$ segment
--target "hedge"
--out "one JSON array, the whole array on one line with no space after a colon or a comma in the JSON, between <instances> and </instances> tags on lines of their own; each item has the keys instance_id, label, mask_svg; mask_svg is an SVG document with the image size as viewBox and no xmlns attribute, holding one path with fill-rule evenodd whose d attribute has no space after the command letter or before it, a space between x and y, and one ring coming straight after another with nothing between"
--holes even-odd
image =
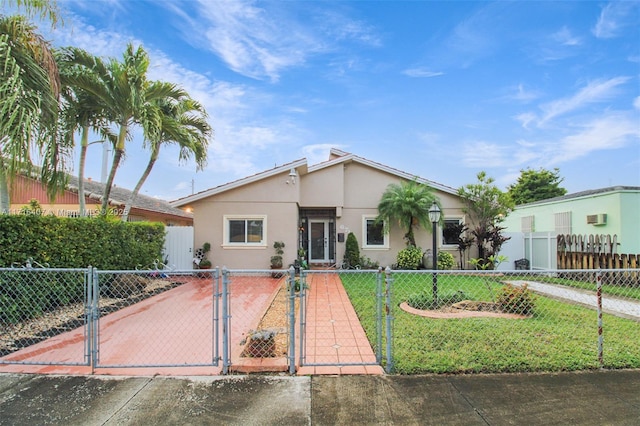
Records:
<instances>
[{"instance_id":1,"label":"hedge","mask_svg":"<svg viewBox=\"0 0 640 426\"><path fill-rule=\"evenodd\" d=\"M105 270L133 270L138 265L148 265L161 258L165 235L164 225L160 223L136 222L128 223L100 218L64 218L53 216L27 215L0 215L0 267L9 267L13 264L24 264L28 258L54 268L84 268L92 266Z\"/></svg>"}]
</instances>

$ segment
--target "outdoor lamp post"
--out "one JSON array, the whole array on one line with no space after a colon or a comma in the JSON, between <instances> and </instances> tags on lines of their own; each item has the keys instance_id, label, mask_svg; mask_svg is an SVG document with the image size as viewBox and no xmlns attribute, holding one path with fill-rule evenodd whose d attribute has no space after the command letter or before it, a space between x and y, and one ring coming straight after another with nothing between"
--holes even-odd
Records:
<instances>
[{"instance_id":1,"label":"outdoor lamp post","mask_svg":"<svg viewBox=\"0 0 640 426\"><path fill-rule=\"evenodd\" d=\"M432 227L433 242L432 255L433 270L437 271L437 225L440 220L441 215L441 211L437 203L434 201L428 212L433 228ZM434 272L433 275L433 299L434 307L436 307L438 302L437 287L437 272Z\"/></svg>"}]
</instances>

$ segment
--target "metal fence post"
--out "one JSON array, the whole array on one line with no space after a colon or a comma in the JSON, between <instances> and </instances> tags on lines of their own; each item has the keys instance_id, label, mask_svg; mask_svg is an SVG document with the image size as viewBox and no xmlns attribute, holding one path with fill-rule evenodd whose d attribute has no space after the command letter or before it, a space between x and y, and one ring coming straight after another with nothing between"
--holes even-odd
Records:
<instances>
[{"instance_id":1,"label":"metal fence post","mask_svg":"<svg viewBox=\"0 0 640 426\"><path fill-rule=\"evenodd\" d=\"M213 338L213 360L214 365L218 365L220 360L219 345L220 330L219 327L219 311L220 289L220 268L216 267L213 272L213 284L212 282L213 290L213 298L212 302L213 316L212 328Z\"/></svg>"},{"instance_id":2,"label":"metal fence post","mask_svg":"<svg viewBox=\"0 0 640 426\"><path fill-rule=\"evenodd\" d=\"M306 296L307 286L302 284L302 283L306 284L307 280L307 271L301 268L300 273L301 286L300 291L300 301L299 314L300 318L299 337L299 362L300 366L304 365L305 357L305 351L306 327Z\"/></svg>"},{"instance_id":3,"label":"metal fence post","mask_svg":"<svg viewBox=\"0 0 640 426\"><path fill-rule=\"evenodd\" d=\"M295 270L292 265L289 269L289 276L288 278L289 284L289 352L288 356L289 362L289 373L293 375L296 371L295 364L295 345L296 341L295 330L295 300L296 296L295 275ZM300 281L300 292L301 292L303 285Z\"/></svg>"},{"instance_id":4,"label":"metal fence post","mask_svg":"<svg viewBox=\"0 0 640 426\"><path fill-rule=\"evenodd\" d=\"M382 267L379 267L376 276L376 362L381 365L382 361L382 347L383 343L382 334L382 311L383 301L382 303L383 296L382 287Z\"/></svg>"},{"instance_id":5,"label":"metal fence post","mask_svg":"<svg viewBox=\"0 0 640 426\"><path fill-rule=\"evenodd\" d=\"M596 293L597 299L598 335L598 360L600 368L604 368L603 349L603 318L602 295L602 271L598 270L596 274L596 281L597 289Z\"/></svg>"},{"instance_id":6,"label":"metal fence post","mask_svg":"<svg viewBox=\"0 0 640 426\"><path fill-rule=\"evenodd\" d=\"M99 281L97 268L90 268L90 272L92 276L91 285L92 290L91 292L90 324L90 341L91 363L91 373L93 374L98 363L99 351L98 347L99 321Z\"/></svg>"},{"instance_id":7,"label":"metal fence post","mask_svg":"<svg viewBox=\"0 0 640 426\"><path fill-rule=\"evenodd\" d=\"M230 330L230 317L228 312L229 304L229 271L223 266L222 297L222 337L223 343L222 358L223 364L222 373L227 375L230 364L229 348Z\"/></svg>"},{"instance_id":8,"label":"metal fence post","mask_svg":"<svg viewBox=\"0 0 640 426\"><path fill-rule=\"evenodd\" d=\"M385 300L386 320L386 349L387 362L385 370L388 374L394 372L392 348L392 339L393 341L392 328L393 313L392 306L392 284L393 280L391 272L391 268L387 266L385 270L386 279L385 280L386 284L385 289L386 296Z\"/></svg>"}]
</instances>

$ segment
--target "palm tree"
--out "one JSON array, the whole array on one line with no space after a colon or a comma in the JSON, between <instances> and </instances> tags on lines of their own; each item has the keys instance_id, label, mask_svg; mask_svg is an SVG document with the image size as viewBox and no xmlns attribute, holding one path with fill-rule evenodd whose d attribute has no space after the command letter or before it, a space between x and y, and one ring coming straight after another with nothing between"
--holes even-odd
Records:
<instances>
[{"instance_id":1,"label":"palm tree","mask_svg":"<svg viewBox=\"0 0 640 426\"><path fill-rule=\"evenodd\" d=\"M432 188L425 184L421 183L415 179L410 181L403 181L399 184L390 184L385 191L382 196L378 206L378 216L376 220L379 222L384 221L388 224L391 221L397 221L399 225L407 231L404 237L407 245L415 248L416 244L413 228L415 227L422 226L429 230L431 223L429 219L428 211L434 201L439 204L439 200L434 193Z\"/></svg>"},{"instance_id":2,"label":"palm tree","mask_svg":"<svg viewBox=\"0 0 640 426\"><path fill-rule=\"evenodd\" d=\"M212 131L210 126L206 120L207 116L205 109L199 102L187 97L185 97L177 101L170 99L162 99L149 106L149 114L159 117L155 120L148 120L149 123L160 122L162 127L157 131L147 131L146 134L157 134L156 138L148 140L151 150L149 162L126 204L122 217L122 221L127 221L131 207L141 188L148 177L159 155L161 146L170 143L177 143L180 148L179 160L188 160L193 155L198 169L202 169L206 165L208 141Z\"/></svg>"},{"instance_id":3,"label":"palm tree","mask_svg":"<svg viewBox=\"0 0 640 426\"><path fill-rule=\"evenodd\" d=\"M76 64L74 58L82 56L87 61L101 62L101 58L93 57L82 49L71 47L56 51L56 57L60 70L61 80L63 87L62 95L63 99L62 111L64 132L63 137L71 146L75 146L74 136L77 131L81 131L80 142L80 156L78 172L78 190L80 215L85 217L86 213L84 190L84 174L87 150L89 145L89 135L91 131L98 133L104 141L109 141L115 146L116 135L110 131L107 113L99 100L89 92L73 84L79 78L88 81L94 76L87 68ZM99 85L99 81L94 81L92 85Z\"/></svg>"},{"instance_id":4,"label":"palm tree","mask_svg":"<svg viewBox=\"0 0 640 426\"><path fill-rule=\"evenodd\" d=\"M49 44L23 16L0 16L0 61L3 65L0 69L0 210L4 211L9 208L8 184L18 172L28 171L32 167L31 155L34 147L42 157L41 177L51 197L65 184L64 162L68 153L65 148L57 143L58 98L60 85L57 66Z\"/></svg>"},{"instance_id":5,"label":"palm tree","mask_svg":"<svg viewBox=\"0 0 640 426\"><path fill-rule=\"evenodd\" d=\"M78 75L74 82L79 87L87 91L99 101L106 114L118 127L118 132L114 149L114 154L111 168L107 180L102 199L101 214L105 216L108 212L108 204L115 175L125 151L126 140L130 138L130 127L136 124L141 125L145 131L157 131L160 127L158 123L152 124L146 121L158 118L145 115L145 106L157 100L166 98L177 99L187 95L183 90L172 84L151 84L147 79L147 73L149 65L148 55L141 46L134 50L133 45L129 44L123 56L123 61L111 60L106 64L91 57L78 56L74 58L77 64L84 66L91 71L90 76ZM155 136L151 134L145 134L145 139L152 140Z\"/></svg>"}]
</instances>

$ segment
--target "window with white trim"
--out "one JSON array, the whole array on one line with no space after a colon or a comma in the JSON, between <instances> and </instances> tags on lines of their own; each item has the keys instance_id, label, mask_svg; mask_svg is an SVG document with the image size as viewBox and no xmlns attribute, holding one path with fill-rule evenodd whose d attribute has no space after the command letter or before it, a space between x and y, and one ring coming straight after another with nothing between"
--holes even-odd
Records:
<instances>
[{"instance_id":1,"label":"window with white trim","mask_svg":"<svg viewBox=\"0 0 640 426\"><path fill-rule=\"evenodd\" d=\"M266 216L253 216L249 217L243 216L224 216L224 244L228 246L264 246L266 241L265 237L266 233Z\"/></svg>"},{"instance_id":2,"label":"window with white trim","mask_svg":"<svg viewBox=\"0 0 640 426\"><path fill-rule=\"evenodd\" d=\"M451 246L454 245L458 245L460 234L461 236L461 229L459 225L463 224L462 218L447 218L444 220L444 224L442 228L442 244Z\"/></svg>"},{"instance_id":3,"label":"window with white trim","mask_svg":"<svg viewBox=\"0 0 640 426\"><path fill-rule=\"evenodd\" d=\"M385 225L384 220L376 224L376 216L363 216L363 248L368 248L372 249L379 248L389 248L388 233L385 233Z\"/></svg>"}]
</instances>

